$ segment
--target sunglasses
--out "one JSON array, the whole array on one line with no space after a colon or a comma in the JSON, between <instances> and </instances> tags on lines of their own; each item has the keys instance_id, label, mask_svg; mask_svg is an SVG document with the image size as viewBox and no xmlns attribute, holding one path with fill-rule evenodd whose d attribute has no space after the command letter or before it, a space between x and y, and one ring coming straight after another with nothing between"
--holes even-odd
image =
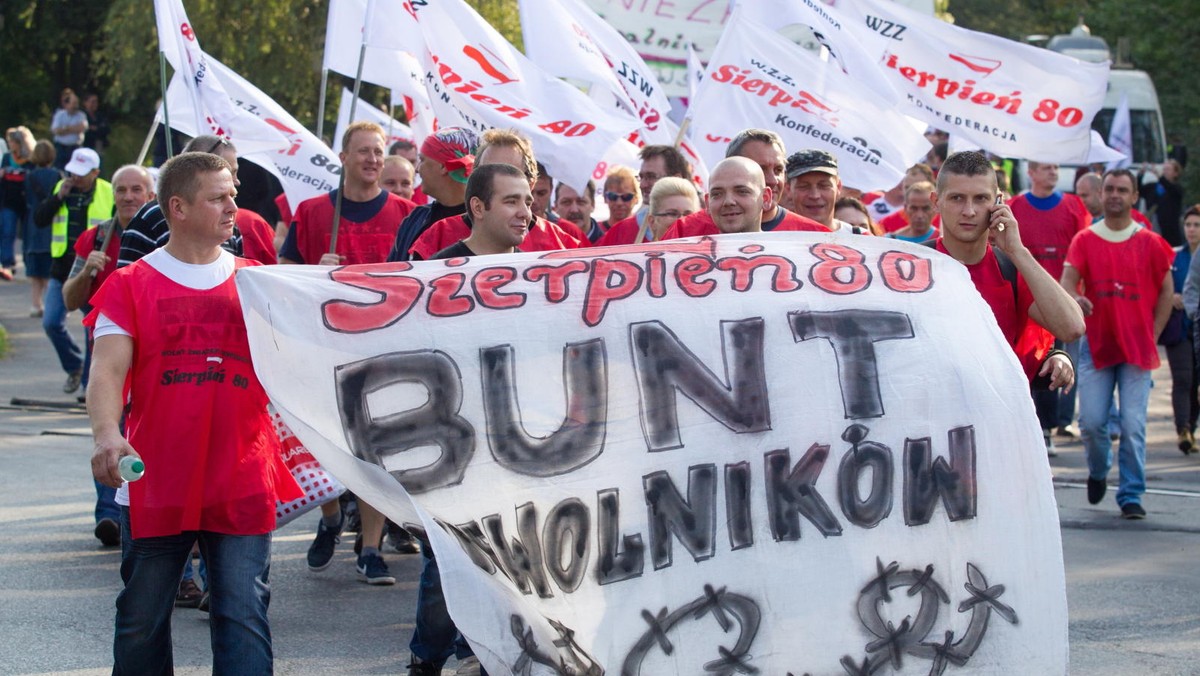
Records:
<instances>
[{"instance_id":1,"label":"sunglasses","mask_svg":"<svg viewBox=\"0 0 1200 676\"><path fill-rule=\"evenodd\" d=\"M635 193L619 193L608 191L610 192L605 192L605 200L614 202L619 200L626 203L634 201Z\"/></svg>"}]
</instances>

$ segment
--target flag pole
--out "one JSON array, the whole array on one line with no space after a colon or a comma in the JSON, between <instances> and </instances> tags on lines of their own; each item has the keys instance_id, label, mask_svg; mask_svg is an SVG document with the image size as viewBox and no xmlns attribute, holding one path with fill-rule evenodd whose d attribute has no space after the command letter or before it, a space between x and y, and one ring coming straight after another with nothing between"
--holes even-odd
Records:
<instances>
[{"instance_id":1,"label":"flag pole","mask_svg":"<svg viewBox=\"0 0 1200 676\"><path fill-rule=\"evenodd\" d=\"M164 133L168 159L173 156L172 139L172 134L169 119L167 97L166 62L164 53L160 50L160 79L162 94L162 102Z\"/></svg>"},{"instance_id":2,"label":"flag pole","mask_svg":"<svg viewBox=\"0 0 1200 676\"><path fill-rule=\"evenodd\" d=\"M326 94L329 70L323 67L322 71L317 116L316 134L319 140L324 142L323 135L324 118L326 103Z\"/></svg>"},{"instance_id":3,"label":"flag pole","mask_svg":"<svg viewBox=\"0 0 1200 676\"><path fill-rule=\"evenodd\" d=\"M139 166L142 166L149 151L156 130L161 121L157 111L142 146L135 164Z\"/></svg>"},{"instance_id":4,"label":"flag pole","mask_svg":"<svg viewBox=\"0 0 1200 676\"><path fill-rule=\"evenodd\" d=\"M336 253L336 249L345 183L345 170L344 165L339 175L339 184L335 201L330 248L329 253ZM363 66L367 47L364 27L363 41L360 48L352 99L349 114L349 120L352 125L355 118L355 112L361 87Z\"/></svg>"}]
</instances>

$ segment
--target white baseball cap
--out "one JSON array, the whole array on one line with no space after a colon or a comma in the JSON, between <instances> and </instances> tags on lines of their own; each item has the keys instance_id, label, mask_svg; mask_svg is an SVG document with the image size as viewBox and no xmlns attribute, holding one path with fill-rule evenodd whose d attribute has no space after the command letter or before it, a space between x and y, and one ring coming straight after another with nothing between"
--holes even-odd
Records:
<instances>
[{"instance_id":1,"label":"white baseball cap","mask_svg":"<svg viewBox=\"0 0 1200 676\"><path fill-rule=\"evenodd\" d=\"M64 167L65 171L76 176L85 176L100 167L100 158L96 151L89 148L77 148L72 154L70 161Z\"/></svg>"}]
</instances>

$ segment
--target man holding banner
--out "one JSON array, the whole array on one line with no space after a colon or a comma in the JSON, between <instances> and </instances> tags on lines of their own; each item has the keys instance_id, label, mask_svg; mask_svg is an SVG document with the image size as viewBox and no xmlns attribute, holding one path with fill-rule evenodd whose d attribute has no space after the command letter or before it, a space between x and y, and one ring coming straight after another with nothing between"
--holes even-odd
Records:
<instances>
[{"instance_id":1,"label":"man holding banner","mask_svg":"<svg viewBox=\"0 0 1200 676\"><path fill-rule=\"evenodd\" d=\"M806 217L790 212L779 204L784 184L786 154L781 136L768 130L750 128L742 131L733 138L726 149L726 159L740 157L758 166L763 179L763 186L766 190L758 223L747 227L752 231L804 231L825 232L829 229L822 224ZM714 234L731 231L720 225L716 216L712 214L710 209L696 212L690 216L681 219L664 234L664 239ZM710 175L710 197L715 183ZM741 162L726 166L742 166Z\"/></svg>"},{"instance_id":2,"label":"man holding banner","mask_svg":"<svg viewBox=\"0 0 1200 676\"><path fill-rule=\"evenodd\" d=\"M440 251L432 257L436 260L494 254L513 253L525 238L532 214L532 196L529 184L522 172L509 164L487 164L479 167L471 176L466 186L465 199L468 210L465 215L471 226L470 235L465 239ZM418 605L413 637L410 642L412 660L409 666L409 676L440 674L442 665L453 654L468 664L460 665L459 673L464 673L463 665L479 666L470 647L458 631L447 610L441 587L441 578L434 552L427 542L422 548L424 560L418 592Z\"/></svg>"}]
</instances>

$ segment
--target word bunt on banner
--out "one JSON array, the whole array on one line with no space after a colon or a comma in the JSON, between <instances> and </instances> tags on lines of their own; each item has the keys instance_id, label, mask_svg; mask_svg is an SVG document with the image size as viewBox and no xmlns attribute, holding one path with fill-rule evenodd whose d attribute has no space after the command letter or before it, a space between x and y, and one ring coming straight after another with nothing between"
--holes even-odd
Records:
<instances>
[{"instance_id":1,"label":"word bunt on banner","mask_svg":"<svg viewBox=\"0 0 1200 676\"><path fill-rule=\"evenodd\" d=\"M425 529L438 555L449 612L492 673L946 673L1066 673L1066 612L1061 547L1044 449L1023 373L962 266L930 249L889 241L808 232L678 240L637 246L324 269L293 267L247 269L238 278L256 369L281 416L324 467L395 520Z\"/></svg>"}]
</instances>

